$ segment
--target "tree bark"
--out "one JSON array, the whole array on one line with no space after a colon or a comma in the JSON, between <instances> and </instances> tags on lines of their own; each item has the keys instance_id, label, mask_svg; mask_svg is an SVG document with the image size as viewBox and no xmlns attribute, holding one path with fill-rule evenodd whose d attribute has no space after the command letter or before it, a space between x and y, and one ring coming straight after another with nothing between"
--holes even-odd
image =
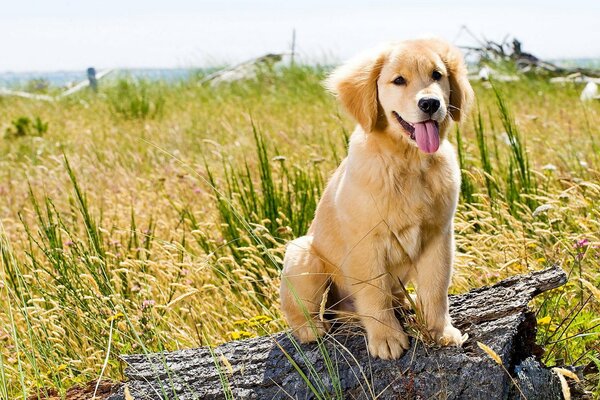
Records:
<instances>
[{"instance_id":1,"label":"tree bark","mask_svg":"<svg viewBox=\"0 0 600 400\"><path fill-rule=\"evenodd\" d=\"M521 394L514 384L513 379L527 398L562 399L559 381L550 371L539 364L533 356L541 349L535 344L536 318L527 305L534 296L565 284L567 277L559 267L509 278L489 287L480 288L461 295L450 296L450 312L455 326L470 336L463 348L428 346L411 338L411 347L400 359L392 361L374 359L368 355L364 333L360 329L329 335L319 344L299 345L286 333L227 343L213 349L207 347L156 354L122 356L127 365L125 373L129 379L110 400L124 400L125 385L134 399L277 399L282 398L305 399L343 398L348 399L427 399L431 398L454 399L495 399L520 398ZM483 342L497 353L507 371L497 364L476 345Z\"/></svg>"}]
</instances>

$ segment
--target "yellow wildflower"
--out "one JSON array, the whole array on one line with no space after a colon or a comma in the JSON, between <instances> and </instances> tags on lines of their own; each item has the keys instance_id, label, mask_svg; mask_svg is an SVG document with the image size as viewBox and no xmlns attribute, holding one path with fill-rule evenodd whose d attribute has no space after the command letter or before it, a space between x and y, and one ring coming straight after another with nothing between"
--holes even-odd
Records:
<instances>
[{"instance_id":1,"label":"yellow wildflower","mask_svg":"<svg viewBox=\"0 0 600 400\"><path fill-rule=\"evenodd\" d=\"M241 330L243 331L235 331L229 332L229 334L232 340L238 340L243 339L250 338L254 336L254 334L250 332Z\"/></svg>"},{"instance_id":2,"label":"yellow wildflower","mask_svg":"<svg viewBox=\"0 0 600 400\"><path fill-rule=\"evenodd\" d=\"M109 322L109 323L120 318L124 317L124 314L120 312L117 313L107 318L107 322Z\"/></svg>"},{"instance_id":3,"label":"yellow wildflower","mask_svg":"<svg viewBox=\"0 0 600 400\"><path fill-rule=\"evenodd\" d=\"M537 325L546 325L550 324L551 320L551 317L549 316L545 316L545 317L538 319L537 323L539 324Z\"/></svg>"}]
</instances>

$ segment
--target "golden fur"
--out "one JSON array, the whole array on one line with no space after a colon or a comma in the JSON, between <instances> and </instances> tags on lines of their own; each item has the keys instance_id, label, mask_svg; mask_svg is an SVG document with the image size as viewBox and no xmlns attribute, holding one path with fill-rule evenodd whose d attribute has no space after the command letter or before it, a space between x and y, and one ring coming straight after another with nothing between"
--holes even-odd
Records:
<instances>
[{"instance_id":1,"label":"golden fur","mask_svg":"<svg viewBox=\"0 0 600 400\"><path fill-rule=\"evenodd\" d=\"M416 286L417 304L423 314L429 331L439 343L461 345L464 339L460 331L452 326L448 311L447 291L450 281L453 258L453 217L458 200L460 173L454 149L446 138L452 120L459 120L472 100L473 93L466 76L466 69L460 51L447 43L436 39L397 42L384 46L335 70L326 84L338 97L341 103L359 124L351 136L348 154L333 175L324 192L307 235L294 240L287 246L281 288L282 310L295 335L303 342L314 340L328 330L328 323L318 316L327 286L332 283L337 302L351 298L356 314L366 330L370 355L387 359L398 358L409 345L408 339L393 311L401 292L399 280L405 285L411 280ZM417 123L429 118L416 103L425 96L440 99L440 108L429 117L439 123L440 148L433 154L422 153L392 112L397 112L405 120ZM405 85L393 84L398 75L407 80ZM431 79L434 70L442 74L439 80Z\"/></svg>"}]
</instances>

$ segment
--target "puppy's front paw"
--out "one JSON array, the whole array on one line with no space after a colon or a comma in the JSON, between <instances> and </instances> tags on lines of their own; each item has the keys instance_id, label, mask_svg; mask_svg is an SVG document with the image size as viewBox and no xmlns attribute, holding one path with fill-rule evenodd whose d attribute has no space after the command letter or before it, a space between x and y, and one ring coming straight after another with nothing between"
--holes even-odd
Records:
<instances>
[{"instance_id":1,"label":"puppy's front paw","mask_svg":"<svg viewBox=\"0 0 600 400\"><path fill-rule=\"evenodd\" d=\"M443 346L456 346L461 347L464 342L468 339L468 334L463 334L456 328L449 324L445 326L441 332L432 332L437 343Z\"/></svg>"},{"instance_id":2,"label":"puppy's front paw","mask_svg":"<svg viewBox=\"0 0 600 400\"><path fill-rule=\"evenodd\" d=\"M308 323L300 327L293 330L294 336L302 343L306 343L316 341L318 337L322 337L328 332L329 328L329 324L321 322L315 322L309 325Z\"/></svg>"},{"instance_id":3,"label":"puppy's front paw","mask_svg":"<svg viewBox=\"0 0 600 400\"><path fill-rule=\"evenodd\" d=\"M408 337L401 328L395 329L387 328L381 329L377 332L373 333L368 332L368 343L369 353L374 357L378 357L384 359L396 359L400 357L405 350L409 348L409 341Z\"/></svg>"}]
</instances>

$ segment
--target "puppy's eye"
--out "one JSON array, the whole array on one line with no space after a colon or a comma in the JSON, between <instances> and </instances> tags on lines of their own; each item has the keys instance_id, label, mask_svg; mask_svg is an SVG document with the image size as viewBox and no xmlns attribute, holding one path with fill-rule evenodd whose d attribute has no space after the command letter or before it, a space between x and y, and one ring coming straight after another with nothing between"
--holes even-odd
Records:
<instances>
[{"instance_id":1,"label":"puppy's eye","mask_svg":"<svg viewBox=\"0 0 600 400\"><path fill-rule=\"evenodd\" d=\"M438 81L442 78L442 74L439 71L435 70L432 73L432 79L436 81Z\"/></svg>"},{"instance_id":2,"label":"puppy's eye","mask_svg":"<svg viewBox=\"0 0 600 400\"><path fill-rule=\"evenodd\" d=\"M406 80L401 76L399 76L393 80L393 83L396 85L404 85L406 84Z\"/></svg>"}]
</instances>

